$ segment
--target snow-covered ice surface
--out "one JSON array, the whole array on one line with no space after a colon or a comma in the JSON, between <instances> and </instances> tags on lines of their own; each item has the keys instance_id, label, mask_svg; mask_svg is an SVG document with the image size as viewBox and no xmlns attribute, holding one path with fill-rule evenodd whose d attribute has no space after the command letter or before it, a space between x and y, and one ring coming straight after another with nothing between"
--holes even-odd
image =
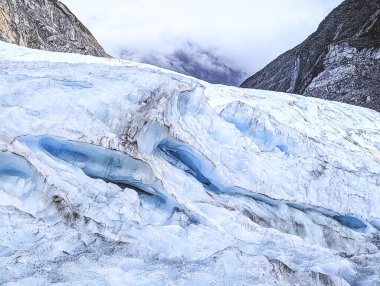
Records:
<instances>
[{"instance_id":1,"label":"snow-covered ice surface","mask_svg":"<svg viewBox=\"0 0 380 286\"><path fill-rule=\"evenodd\" d=\"M11 285L200 285L380 285L380 113L363 108L294 95L213 85L178 74L149 66L125 61L31 50L0 42L0 284Z\"/></svg>"}]
</instances>

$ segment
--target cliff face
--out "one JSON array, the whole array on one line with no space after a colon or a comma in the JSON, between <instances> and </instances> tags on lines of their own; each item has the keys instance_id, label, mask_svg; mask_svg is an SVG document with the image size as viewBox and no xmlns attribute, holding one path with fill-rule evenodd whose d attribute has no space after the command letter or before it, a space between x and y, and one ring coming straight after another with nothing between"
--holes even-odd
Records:
<instances>
[{"instance_id":1,"label":"cliff face","mask_svg":"<svg viewBox=\"0 0 380 286\"><path fill-rule=\"evenodd\" d=\"M273 61L262 70L246 80L241 86L248 88L254 88L295 93L358 105L374 109L380 112L380 2L371 0L346 0L329 14L316 31L302 43L291 50L283 54Z\"/></svg>"},{"instance_id":2,"label":"cliff face","mask_svg":"<svg viewBox=\"0 0 380 286\"><path fill-rule=\"evenodd\" d=\"M100 56L107 57L107 54L90 32L70 11L65 5L58 1L54 0L0 0L0 40L11 43L31 48L60 52L76 53L88 55Z\"/></svg>"}]
</instances>

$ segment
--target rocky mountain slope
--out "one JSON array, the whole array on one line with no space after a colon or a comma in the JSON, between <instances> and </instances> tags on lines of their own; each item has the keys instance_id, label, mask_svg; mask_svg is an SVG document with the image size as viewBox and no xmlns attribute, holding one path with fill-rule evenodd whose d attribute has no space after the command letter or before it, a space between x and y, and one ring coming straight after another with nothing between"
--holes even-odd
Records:
<instances>
[{"instance_id":1,"label":"rocky mountain slope","mask_svg":"<svg viewBox=\"0 0 380 286\"><path fill-rule=\"evenodd\" d=\"M380 131L379 112L341 103L295 95L214 85L156 67L119 60L33 50L0 42L0 210L0 285L7 285L204 285L380 285L380 279Z\"/></svg>"},{"instance_id":2,"label":"rocky mountain slope","mask_svg":"<svg viewBox=\"0 0 380 286\"><path fill-rule=\"evenodd\" d=\"M281 55L263 69L245 81L241 86L248 88L255 88L293 93L339 101L371 108L380 111L380 2L372 0L346 0L326 17L317 30L302 43L291 50Z\"/></svg>"},{"instance_id":3,"label":"rocky mountain slope","mask_svg":"<svg viewBox=\"0 0 380 286\"><path fill-rule=\"evenodd\" d=\"M108 56L87 28L73 15L65 5L56 0L0 0L0 40L31 48L53 51L75 53L98 56Z\"/></svg>"}]
</instances>

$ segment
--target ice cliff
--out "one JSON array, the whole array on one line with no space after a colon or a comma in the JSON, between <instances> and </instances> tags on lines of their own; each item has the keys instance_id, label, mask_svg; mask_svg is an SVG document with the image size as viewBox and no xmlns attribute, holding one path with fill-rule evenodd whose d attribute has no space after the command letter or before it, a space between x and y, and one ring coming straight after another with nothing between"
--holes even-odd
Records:
<instances>
[{"instance_id":1,"label":"ice cliff","mask_svg":"<svg viewBox=\"0 0 380 286\"><path fill-rule=\"evenodd\" d=\"M0 42L0 285L74 285L380 285L380 114L369 109L290 94L213 85L185 76L150 66L126 61L32 50Z\"/></svg>"}]
</instances>

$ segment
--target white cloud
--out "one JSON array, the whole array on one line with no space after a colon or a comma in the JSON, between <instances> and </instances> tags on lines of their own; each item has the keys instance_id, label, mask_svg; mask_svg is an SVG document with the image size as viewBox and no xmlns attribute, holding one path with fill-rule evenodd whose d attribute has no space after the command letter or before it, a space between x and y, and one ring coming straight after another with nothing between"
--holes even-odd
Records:
<instances>
[{"instance_id":1,"label":"white cloud","mask_svg":"<svg viewBox=\"0 0 380 286\"><path fill-rule=\"evenodd\" d=\"M112 55L118 55L122 49L126 49L130 52L148 55L171 53L184 42L189 40L197 43L205 49L214 49L216 53L232 62L236 66L249 73L253 73L268 63L280 54L304 40L311 32L315 31L322 19L335 7L343 1L341 0L190 0L74 0L62 0L92 32L105 49Z\"/></svg>"}]
</instances>

